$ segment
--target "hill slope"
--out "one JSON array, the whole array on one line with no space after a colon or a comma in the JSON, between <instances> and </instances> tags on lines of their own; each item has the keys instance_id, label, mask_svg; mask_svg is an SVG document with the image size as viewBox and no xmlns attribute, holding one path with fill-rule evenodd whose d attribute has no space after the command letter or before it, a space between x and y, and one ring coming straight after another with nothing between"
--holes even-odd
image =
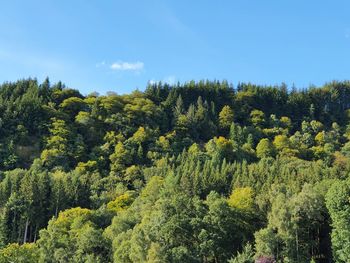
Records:
<instances>
[{"instance_id":1,"label":"hill slope","mask_svg":"<svg viewBox=\"0 0 350 263\"><path fill-rule=\"evenodd\" d=\"M256 257L263 262L311 262L329 262L332 258L337 262L350 262L350 213L349 207L350 183L348 176L350 169L350 82L335 82L303 90L289 89L285 85L270 87L241 83L235 88L226 82L212 81L190 82L173 86L160 83L149 85L144 92L136 91L127 95L108 94L103 96L92 94L85 96L59 82L52 86L47 78L41 85L36 80L29 79L0 85L0 205L0 262L101 262L228 262L253 262Z\"/></svg>"}]
</instances>

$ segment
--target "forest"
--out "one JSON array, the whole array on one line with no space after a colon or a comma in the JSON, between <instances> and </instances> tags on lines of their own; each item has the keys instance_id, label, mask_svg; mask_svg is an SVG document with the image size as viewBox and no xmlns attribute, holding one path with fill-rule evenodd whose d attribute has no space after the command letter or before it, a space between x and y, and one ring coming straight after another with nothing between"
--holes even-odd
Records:
<instances>
[{"instance_id":1,"label":"forest","mask_svg":"<svg viewBox=\"0 0 350 263\"><path fill-rule=\"evenodd\" d=\"M332 81L319 87L313 86L306 88L288 87L284 84L269 86L240 83L235 86L226 81L191 81L172 85L165 83L149 83L144 90L122 95L112 92L102 95L95 93L84 95L60 82L51 83L48 78L40 84L35 78L0 84L0 263L20 262L63 263L109 263L167 263L200 263L303 263L350 262L350 81Z\"/></svg>"}]
</instances>

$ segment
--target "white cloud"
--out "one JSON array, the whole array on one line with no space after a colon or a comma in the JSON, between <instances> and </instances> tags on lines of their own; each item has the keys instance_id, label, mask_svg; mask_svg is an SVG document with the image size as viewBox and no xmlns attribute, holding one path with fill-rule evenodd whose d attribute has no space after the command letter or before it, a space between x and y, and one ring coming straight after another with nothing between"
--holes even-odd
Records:
<instances>
[{"instance_id":1,"label":"white cloud","mask_svg":"<svg viewBox=\"0 0 350 263\"><path fill-rule=\"evenodd\" d=\"M148 83L149 85L153 85L157 83L157 81L153 79L149 80Z\"/></svg>"},{"instance_id":2,"label":"white cloud","mask_svg":"<svg viewBox=\"0 0 350 263\"><path fill-rule=\"evenodd\" d=\"M171 76L167 76L162 79L152 79L148 81L148 84L152 85L157 84L160 80L163 84L164 83L171 85L175 85L178 80L175 75L169 75Z\"/></svg>"},{"instance_id":3,"label":"white cloud","mask_svg":"<svg viewBox=\"0 0 350 263\"><path fill-rule=\"evenodd\" d=\"M164 78L163 82L164 82L170 85L174 85L176 82L176 77L174 76L166 76L168 77Z\"/></svg>"},{"instance_id":4,"label":"white cloud","mask_svg":"<svg viewBox=\"0 0 350 263\"><path fill-rule=\"evenodd\" d=\"M110 65L110 67L112 70L127 71L139 71L143 69L144 67L144 63L139 61L135 62L116 62Z\"/></svg>"}]
</instances>

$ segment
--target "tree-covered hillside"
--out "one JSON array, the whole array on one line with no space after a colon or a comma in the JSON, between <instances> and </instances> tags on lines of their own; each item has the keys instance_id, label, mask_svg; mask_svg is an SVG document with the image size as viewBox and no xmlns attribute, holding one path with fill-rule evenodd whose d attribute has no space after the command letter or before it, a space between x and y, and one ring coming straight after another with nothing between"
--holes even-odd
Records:
<instances>
[{"instance_id":1,"label":"tree-covered hillside","mask_svg":"<svg viewBox=\"0 0 350 263\"><path fill-rule=\"evenodd\" d=\"M51 84L48 79L40 84L33 78L0 85L0 262L41 262L45 263L82 262L160 262L246 263L251 262L332 262L349 263L350 257L350 82L331 82L323 86L304 89L288 88L284 85L266 86L243 84L234 87L225 81L203 81L172 85L162 83L150 84L144 92L136 91L126 95L111 93L102 96L95 93L85 96L61 83Z\"/></svg>"}]
</instances>

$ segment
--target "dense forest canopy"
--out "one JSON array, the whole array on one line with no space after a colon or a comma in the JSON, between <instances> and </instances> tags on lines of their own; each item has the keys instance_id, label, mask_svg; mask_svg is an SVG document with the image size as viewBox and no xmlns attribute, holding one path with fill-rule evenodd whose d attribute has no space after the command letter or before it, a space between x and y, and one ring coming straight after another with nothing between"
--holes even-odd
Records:
<instances>
[{"instance_id":1,"label":"dense forest canopy","mask_svg":"<svg viewBox=\"0 0 350 263\"><path fill-rule=\"evenodd\" d=\"M42 84L34 79L25 79L12 83L3 83L0 89L0 262L187 262L227 262L234 263L257 262L350 262L350 82L330 82L321 87L310 87L306 89L289 88L284 84L277 86L263 86L241 83L235 87L225 81L193 81L171 85L164 83L149 84L144 92L136 91L126 95L93 93L85 96L61 83L51 84L47 78Z\"/></svg>"}]
</instances>

